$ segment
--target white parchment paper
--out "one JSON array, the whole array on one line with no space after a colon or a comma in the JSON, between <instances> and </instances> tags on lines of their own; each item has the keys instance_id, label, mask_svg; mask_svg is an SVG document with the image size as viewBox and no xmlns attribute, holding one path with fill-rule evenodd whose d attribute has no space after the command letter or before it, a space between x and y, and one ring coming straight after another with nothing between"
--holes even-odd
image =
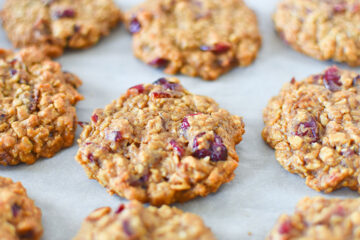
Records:
<instances>
[{"instance_id":1,"label":"white parchment paper","mask_svg":"<svg viewBox=\"0 0 360 240\"><path fill-rule=\"evenodd\" d=\"M297 176L287 172L275 161L274 152L262 141L261 132L263 127L262 112L270 97L278 93L282 85L293 77L299 80L311 74L320 72L333 63L329 62L320 62L298 53L286 46L275 33L271 17L275 9L277 0L247 0L247 4L257 13L263 38L263 46L255 63L248 68L237 68L213 82L178 75L184 86L194 93L213 97L222 107L237 115L243 116L246 127L246 133L242 142L237 146L240 162L234 181L223 186L217 193L204 198L198 198L183 204L174 204L179 208L200 215L220 240L255 239L264 239L280 214L293 212L295 205L302 197L322 195L306 186L304 180ZM82 168L74 159L78 147L75 143L73 147L63 150L51 159L43 159L30 166L0 167L0 175L10 177L15 181L21 181L27 189L30 196L43 211L44 240L67 240L75 236L84 218L94 209L104 206L116 207L127 200L114 196L110 196L101 185L94 180L89 180ZM78 118L82 121L88 121L94 109L103 107L118 97L130 87L139 83L150 83L164 75L161 71L147 66L134 57L131 50L131 37L121 25L108 37L92 48L81 51L68 51L59 59L64 69L78 75L84 83L80 90L86 99L77 105ZM326 196L331 197L356 197L359 195L349 190L340 190ZM127 10L142 0L117 0L120 9ZM12 48L4 32L0 29L0 47ZM77 137L81 131L80 127L77 131ZM5 0L0 0L1 6Z\"/></svg>"}]
</instances>

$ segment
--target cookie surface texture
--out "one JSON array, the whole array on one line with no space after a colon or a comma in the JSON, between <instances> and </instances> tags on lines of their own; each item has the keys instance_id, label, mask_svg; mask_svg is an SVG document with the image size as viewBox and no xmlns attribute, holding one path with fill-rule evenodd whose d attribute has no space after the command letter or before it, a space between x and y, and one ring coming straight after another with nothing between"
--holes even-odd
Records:
<instances>
[{"instance_id":1,"label":"cookie surface texture","mask_svg":"<svg viewBox=\"0 0 360 240\"><path fill-rule=\"evenodd\" d=\"M112 211L109 207L100 208L92 212L84 221L80 230L77 235L73 240L125 240L129 239L156 240L215 240L214 236L209 228L205 226L201 218L194 214L184 212L174 207L170 207L165 205L159 208L150 206L146 208L136 201L133 201L128 204L120 206L116 211Z\"/></svg>"},{"instance_id":2,"label":"cookie surface texture","mask_svg":"<svg viewBox=\"0 0 360 240\"><path fill-rule=\"evenodd\" d=\"M71 0L7 0L4 5L1 15L3 26L10 40L15 47L19 48L35 46L43 51L50 57L56 57L62 54L64 48L87 48L97 43L102 36L108 35L111 29L120 21L121 13L112 0L79 0L75 1Z\"/></svg>"},{"instance_id":3,"label":"cookie surface texture","mask_svg":"<svg viewBox=\"0 0 360 240\"><path fill-rule=\"evenodd\" d=\"M34 201L28 198L26 191L20 182L15 183L9 178L0 177L0 235L2 240L38 240L41 238L43 231L41 220L41 210L34 205Z\"/></svg>"},{"instance_id":4,"label":"cookie surface texture","mask_svg":"<svg viewBox=\"0 0 360 240\"><path fill-rule=\"evenodd\" d=\"M281 37L291 46L296 50L319 60L333 60L339 62L344 62L352 66L360 66L360 0L334 0L330 1L324 0L281 0L274 15L275 26Z\"/></svg>"},{"instance_id":5,"label":"cookie surface texture","mask_svg":"<svg viewBox=\"0 0 360 240\"><path fill-rule=\"evenodd\" d=\"M275 226L267 238L267 240L310 240L314 239L321 240L338 240L351 239L356 240L360 239L360 199L327 199L320 197L313 198L303 198L297 205L295 213L292 215L282 215L278 220Z\"/></svg>"},{"instance_id":6,"label":"cookie surface texture","mask_svg":"<svg viewBox=\"0 0 360 240\"><path fill-rule=\"evenodd\" d=\"M225 0L221 1L207 0L148 0L126 14L125 19L128 29L133 35L133 47L134 55L145 63L155 67L164 68L164 72L171 74L180 73L191 76L199 76L208 80L214 80L234 67L250 65L256 57L261 44L261 38L257 24L257 20L253 11L248 8L242 0Z\"/></svg>"},{"instance_id":7,"label":"cookie surface texture","mask_svg":"<svg viewBox=\"0 0 360 240\"><path fill-rule=\"evenodd\" d=\"M360 76L355 72L343 70L336 67L330 67L320 74L313 75L301 81L292 80L291 82L284 85L279 95L271 99L268 105L264 110L265 127L262 134L266 142L275 149L276 160L289 172L298 174L306 179L306 184L315 190L329 192L342 187L347 187L354 190L359 191L359 169L360 159L359 155L360 133Z\"/></svg>"},{"instance_id":8,"label":"cookie surface texture","mask_svg":"<svg viewBox=\"0 0 360 240\"><path fill-rule=\"evenodd\" d=\"M33 48L28 48L16 53L0 48L0 73L2 77L0 84L0 165L15 165L21 163L33 164L39 157L51 157L61 149L72 145L74 138L76 127L76 110L74 106L82 97L75 89L81 85L81 81L73 74L62 71L60 64L52 61L42 54L43 53Z\"/></svg>"},{"instance_id":9,"label":"cookie surface texture","mask_svg":"<svg viewBox=\"0 0 360 240\"><path fill-rule=\"evenodd\" d=\"M233 179L234 171L238 164L238 157L234 146L241 141L244 131L244 125L241 117L232 115L227 111L218 107L217 103L209 97L194 95L185 90L177 79L168 79L162 78L151 84L143 84L132 87L126 93L103 109L96 109L92 116L90 124L85 126L78 143L80 148L76 157L77 161L84 167L89 177L98 180L111 193L115 193L128 199L134 199L156 205L168 204L179 201L183 202L198 196L205 196L215 191L223 184Z\"/></svg>"}]
</instances>

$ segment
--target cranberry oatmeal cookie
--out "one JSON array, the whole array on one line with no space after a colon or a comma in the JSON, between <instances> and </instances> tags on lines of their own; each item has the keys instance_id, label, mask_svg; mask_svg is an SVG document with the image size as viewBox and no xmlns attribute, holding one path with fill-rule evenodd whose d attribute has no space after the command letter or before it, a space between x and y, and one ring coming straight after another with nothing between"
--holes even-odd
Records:
<instances>
[{"instance_id":1,"label":"cranberry oatmeal cookie","mask_svg":"<svg viewBox=\"0 0 360 240\"><path fill-rule=\"evenodd\" d=\"M135 56L150 65L155 67L164 68L164 72L171 74L181 73L192 76L198 76L211 81L236 66L246 66L251 64L256 57L261 44L261 39L255 14L245 4L242 0L148 0L126 14L125 19L128 29L133 35L133 48Z\"/></svg>"},{"instance_id":2,"label":"cranberry oatmeal cookie","mask_svg":"<svg viewBox=\"0 0 360 240\"><path fill-rule=\"evenodd\" d=\"M80 231L74 239L75 240L124 240L128 239L157 240L215 240L214 236L209 228L205 226L201 218L195 214L185 213L174 207L170 207L165 205L159 208L150 206L146 208L137 201L133 201L125 205L121 204L117 210L113 211L108 207L99 208L91 213L85 220Z\"/></svg>"},{"instance_id":3,"label":"cranberry oatmeal cookie","mask_svg":"<svg viewBox=\"0 0 360 240\"><path fill-rule=\"evenodd\" d=\"M26 191L20 182L15 183L9 178L0 177L0 238L3 240L38 240L41 238L43 231L41 220L41 210L34 205L34 201L28 198Z\"/></svg>"},{"instance_id":4,"label":"cranberry oatmeal cookie","mask_svg":"<svg viewBox=\"0 0 360 240\"><path fill-rule=\"evenodd\" d=\"M330 192L338 188L347 187L353 190L360 191L359 183L360 179L359 172L360 159L359 155L360 137L360 76L355 72L341 70L336 67L331 67L321 74L311 76L301 81L297 81L293 78L291 82L284 85L279 95L271 99L264 111L264 117L265 127L262 134L265 141L275 149L275 154L279 163L291 173L296 173L305 178L308 186L319 191Z\"/></svg>"},{"instance_id":5,"label":"cranberry oatmeal cookie","mask_svg":"<svg viewBox=\"0 0 360 240\"><path fill-rule=\"evenodd\" d=\"M0 81L0 165L15 165L21 163L33 164L39 157L51 157L62 148L71 146L73 142L76 126L76 111L74 105L83 97L75 90L82 82L74 75L66 72L62 72L60 64L52 61L43 55L43 53L33 48L26 48L17 53L2 49L0 49L0 73L2 77L2 81Z\"/></svg>"},{"instance_id":6,"label":"cranberry oatmeal cookie","mask_svg":"<svg viewBox=\"0 0 360 240\"><path fill-rule=\"evenodd\" d=\"M234 146L241 141L244 131L244 125L241 117L232 115L227 111L218 107L217 103L210 98L191 94L181 86L177 79L168 79L162 78L151 84L143 84L132 87L118 99L103 109L96 109L91 118L91 123L85 126L78 143L80 147L76 159L85 169L89 177L98 180L111 194L115 193L128 199L134 199L156 205L168 204L178 201L182 202L200 196L204 196L216 191L222 184L232 180L238 163L238 157Z\"/></svg>"},{"instance_id":7,"label":"cranberry oatmeal cookie","mask_svg":"<svg viewBox=\"0 0 360 240\"><path fill-rule=\"evenodd\" d=\"M305 240L311 240L315 239L320 240L331 240L360 239L360 199L325 199L321 197L309 198L307 197L300 201L297 205L295 213L292 215L282 215L277 222L274 228L266 239L269 240L294 240L298 239Z\"/></svg>"},{"instance_id":8,"label":"cranberry oatmeal cookie","mask_svg":"<svg viewBox=\"0 0 360 240\"><path fill-rule=\"evenodd\" d=\"M333 60L339 62L345 62L352 66L360 66L360 0L282 0L279 4L276 12L274 15L274 20L276 28L279 33L289 45L298 51L317 59L322 60Z\"/></svg>"},{"instance_id":9,"label":"cranberry oatmeal cookie","mask_svg":"<svg viewBox=\"0 0 360 240\"><path fill-rule=\"evenodd\" d=\"M120 10L115 5L112 0L35 0L6 0L1 15L3 26L10 40L14 46L20 48L30 46L35 46L46 52L47 56L55 57L60 56L63 52L63 48L84 48L89 47L97 43L101 37L109 34L111 28L115 27L120 20L121 16Z\"/></svg>"}]
</instances>

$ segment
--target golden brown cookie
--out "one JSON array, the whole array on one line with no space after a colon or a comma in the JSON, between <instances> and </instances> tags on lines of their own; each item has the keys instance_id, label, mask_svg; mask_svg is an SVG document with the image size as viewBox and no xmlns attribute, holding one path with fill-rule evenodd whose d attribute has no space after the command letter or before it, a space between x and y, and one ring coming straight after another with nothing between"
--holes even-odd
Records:
<instances>
[{"instance_id":1,"label":"golden brown cookie","mask_svg":"<svg viewBox=\"0 0 360 240\"><path fill-rule=\"evenodd\" d=\"M9 178L0 177L0 239L5 240L38 240L41 238L43 231L41 220L41 210L34 205L34 201L28 198L26 191L20 182L15 183Z\"/></svg>"},{"instance_id":2,"label":"golden brown cookie","mask_svg":"<svg viewBox=\"0 0 360 240\"><path fill-rule=\"evenodd\" d=\"M146 208L140 203L135 200L125 205L121 204L117 210L113 211L108 207L99 208L91 213L85 220L80 230L74 239L75 240L128 240L132 239L153 240L215 240L214 236L209 228L205 226L201 218L195 214L185 213L174 207L170 207L165 205L159 208L150 206Z\"/></svg>"},{"instance_id":3,"label":"golden brown cookie","mask_svg":"<svg viewBox=\"0 0 360 240\"><path fill-rule=\"evenodd\" d=\"M75 89L81 85L81 81L74 75L70 73L62 71L60 64L52 61L35 48L28 48L16 53L0 48L0 74L3 78L0 82L0 165L15 165L21 163L33 164L39 157L51 157L61 149L72 145L76 128L76 115L75 104L83 98Z\"/></svg>"},{"instance_id":4,"label":"golden brown cookie","mask_svg":"<svg viewBox=\"0 0 360 240\"><path fill-rule=\"evenodd\" d=\"M301 200L297 205L295 213L292 215L285 214L280 217L275 226L267 238L267 240L332 240L343 240L347 239L358 240L360 239L360 199L325 199L321 197L309 198L308 197Z\"/></svg>"},{"instance_id":5,"label":"golden brown cookie","mask_svg":"<svg viewBox=\"0 0 360 240\"><path fill-rule=\"evenodd\" d=\"M306 179L306 184L316 190L330 192L338 188L347 187L360 192L360 158L359 154L360 138L360 77L358 73L339 69L335 67L330 67L320 74L313 75L301 81L297 81L293 78L290 83L285 84L279 95L271 99L268 105L264 110L265 127L262 134L266 142L275 149L276 160L289 172L298 174Z\"/></svg>"},{"instance_id":6,"label":"golden brown cookie","mask_svg":"<svg viewBox=\"0 0 360 240\"><path fill-rule=\"evenodd\" d=\"M185 90L176 79L168 79L162 78L151 84L143 84L132 87L118 99L103 109L98 109L93 113L90 124L85 126L78 143L80 147L76 157L77 161L84 167L89 177L98 180L111 194L115 193L128 199L134 199L156 205L168 204L179 201L183 202L198 196L204 196L216 191L223 184L232 180L238 163L238 157L234 146L241 141L244 131L244 125L241 117L232 115L227 111L218 107L217 103L209 97L194 95Z\"/></svg>"},{"instance_id":7,"label":"golden brown cookie","mask_svg":"<svg viewBox=\"0 0 360 240\"><path fill-rule=\"evenodd\" d=\"M352 66L360 66L360 0L281 0L274 15L274 20L276 28L283 39L291 46L298 51L317 59L322 60L333 60L339 62L345 62Z\"/></svg>"},{"instance_id":8,"label":"golden brown cookie","mask_svg":"<svg viewBox=\"0 0 360 240\"><path fill-rule=\"evenodd\" d=\"M129 30L133 35L133 50L136 57L148 64L155 67L164 68L164 72L171 74L181 73L192 76L199 76L208 80L214 80L224 73L237 66L246 66L251 64L256 57L261 44L261 40L256 17L253 11L248 8L242 0L224 0L220 1L208 0L148 0L126 14L126 23Z\"/></svg>"},{"instance_id":9,"label":"golden brown cookie","mask_svg":"<svg viewBox=\"0 0 360 240\"><path fill-rule=\"evenodd\" d=\"M21 48L31 46L35 46L42 50L50 57L56 57L62 55L64 48L84 48L89 47L97 43L102 36L108 35L111 29L120 21L121 13L112 0L47 0L7 0L1 13L4 28L10 40L15 47Z\"/></svg>"}]
</instances>

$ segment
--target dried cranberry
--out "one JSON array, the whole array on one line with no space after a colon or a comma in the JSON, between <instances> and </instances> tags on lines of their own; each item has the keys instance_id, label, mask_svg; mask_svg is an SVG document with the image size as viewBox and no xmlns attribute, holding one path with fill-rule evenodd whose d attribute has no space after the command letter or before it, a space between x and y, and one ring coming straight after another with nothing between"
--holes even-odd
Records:
<instances>
[{"instance_id":1,"label":"dried cranberry","mask_svg":"<svg viewBox=\"0 0 360 240\"><path fill-rule=\"evenodd\" d=\"M219 54L227 52L229 50L230 50L231 47L232 46L227 43L216 43L213 49L211 50L215 53Z\"/></svg>"},{"instance_id":2,"label":"dried cranberry","mask_svg":"<svg viewBox=\"0 0 360 240\"><path fill-rule=\"evenodd\" d=\"M11 76L13 76L17 74L19 72L17 70L13 69L11 69L10 72Z\"/></svg>"},{"instance_id":3,"label":"dried cranberry","mask_svg":"<svg viewBox=\"0 0 360 240\"><path fill-rule=\"evenodd\" d=\"M140 94L144 92L144 88L143 84L138 84L140 85L136 85L128 89L135 89L139 92L137 93L141 93Z\"/></svg>"},{"instance_id":4,"label":"dried cranberry","mask_svg":"<svg viewBox=\"0 0 360 240\"><path fill-rule=\"evenodd\" d=\"M122 135L120 131L112 131L112 132L106 135L106 139L111 140L109 141L119 142L123 139Z\"/></svg>"},{"instance_id":5,"label":"dried cranberry","mask_svg":"<svg viewBox=\"0 0 360 240\"><path fill-rule=\"evenodd\" d=\"M288 220L284 222L280 225L278 232L279 231L280 234L286 234L290 233L291 229L292 229L292 225L290 221Z\"/></svg>"},{"instance_id":6,"label":"dried cranberry","mask_svg":"<svg viewBox=\"0 0 360 240\"><path fill-rule=\"evenodd\" d=\"M216 162L219 161L223 161L227 159L228 153L226 146L223 143L221 137L215 134L214 138L214 142L211 145L211 160Z\"/></svg>"},{"instance_id":7,"label":"dried cranberry","mask_svg":"<svg viewBox=\"0 0 360 240\"><path fill-rule=\"evenodd\" d=\"M38 108L37 106L39 102L40 98L40 91L37 89L35 89L30 97L30 99L29 103L28 108L30 112L34 112Z\"/></svg>"},{"instance_id":8,"label":"dried cranberry","mask_svg":"<svg viewBox=\"0 0 360 240\"><path fill-rule=\"evenodd\" d=\"M326 70L324 76L323 74L323 79L325 87L331 91L335 91L340 90L340 88L342 84L340 81L340 76L337 67L330 67L330 68Z\"/></svg>"},{"instance_id":9,"label":"dried cranberry","mask_svg":"<svg viewBox=\"0 0 360 240\"><path fill-rule=\"evenodd\" d=\"M333 6L333 11L336 13L341 13L346 11L346 3L338 3Z\"/></svg>"},{"instance_id":10,"label":"dried cranberry","mask_svg":"<svg viewBox=\"0 0 360 240\"><path fill-rule=\"evenodd\" d=\"M88 158L90 162L95 162L95 158L92 153L90 153L87 155L87 159Z\"/></svg>"},{"instance_id":11,"label":"dried cranberry","mask_svg":"<svg viewBox=\"0 0 360 240\"><path fill-rule=\"evenodd\" d=\"M123 229L126 235L130 236L129 237L133 235L130 224L128 220L124 220L122 226L123 224Z\"/></svg>"},{"instance_id":12,"label":"dried cranberry","mask_svg":"<svg viewBox=\"0 0 360 240\"><path fill-rule=\"evenodd\" d=\"M342 149L340 152L341 155L345 157L350 157L354 155L355 153L355 151L351 149L347 148L348 149Z\"/></svg>"},{"instance_id":13,"label":"dried cranberry","mask_svg":"<svg viewBox=\"0 0 360 240\"><path fill-rule=\"evenodd\" d=\"M120 205L116 211L115 210L115 214L119 214L125 209L125 205L124 204L120 204Z\"/></svg>"},{"instance_id":14,"label":"dried cranberry","mask_svg":"<svg viewBox=\"0 0 360 240\"><path fill-rule=\"evenodd\" d=\"M140 31L141 29L141 25L137 18L135 17L133 17L130 22L129 27L129 32L133 34L134 34Z\"/></svg>"},{"instance_id":15,"label":"dried cranberry","mask_svg":"<svg viewBox=\"0 0 360 240\"><path fill-rule=\"evenodd\" d=\"M291 84L295 84L296 83L296 79L293 77L290 82Z\"/></svg>"},{"instance_id":16,"label":"dried cranberry","mask_svg":"<svg viewBox=\"0 0 360 240\"><path fill-rule=\"evenodd\" d=\"M93 114L91 117L91 120L95 123L97 123L98 119L98 115L97 114Z\"/></svg>"},{"instance_id":17,"label":"dried cranberry","mask_svg":"<svg viewBox=\"0 0 360 240\"><path fill-rule=\"evenodd\" d=\"M90 124L87 122L79 121L77 122L79 126L83 128L84 126Z\"/></svg>"},{"instance_id":18,"label":"dried cranberry","mask_svg":"<svg viewBox=\"0 0 360 240\"><path fill-rule=\"evenodd\" d=\"M80 31L81 28L82 27L76 24L73 26L73 30L76 34L77 33Z\"/></svg>"},{"instance_id":19,"label":"dried cranberry","mask_svg":"<svg viewBox=\"0 0 360 240\"><path fill-rule=\"evenodd\" d=\"M178 88L179 84L175 83L172 83L168 81L168 80L164 78L161 78L159 79L152 84L156 85L160 85L164 87L164 89L176 90Z\"/></svg>"},{"instance_id":20,"label":"dried cranberry","mask_svg":"<svg viewBox=\"0 0 360 240\"><path fill-rule=\"evenodd\" d=\"M353 80L353 86L356 86L357 83L360 79L360 75L357 75Z\"/></svg>"},{"instance_id":21,"label":"dried cranberry","mask_svg":"<svg viewBox=\"0 0 360 240\"><path fill-rule=\"evenodd\" d=\"M199 158L203 158L209 156L211 161L217 162L218 161L223 161L227 159L228 154L226 146L223 143L221 137L216 134L214 136L214 140L210 143L210 147L207 149L198 149L199 144L198 142L198 138L202 137L205 133L206 132L203 132L199 134L194 138L193 147L193 156Z\"/></svg>"},{"instance_id":22,"label":"dried cranberry","mask_svg":"<svg viewBox=\"0 0 360 240\"><path fill-rule=\"evenodd\" d=\"M339 205L339 207L338 205L334 212L334 214L341 216L342 216L342 217L346 215L346 212L345 208Z\"/></svg>"},{"instance_id":23,"label":"dried cranberry","mask_svg":"<svg viewBox=\"0 0 360 240\"><path fill-rule=\"evenodd\" d=\"M180 126L183 131L186 131L190 126L189 121L188 123L188 119L186 116L182 121L181 126Z\"/></svg>"},{"instance_id":24,"label":"dried cranberry","mask_svg":"<svg viewBox=\"0 0 360 240\"><path fill-rule=\"evenodd\" d=\"M170 61L164 58L155 58L155 59L149 62L149 65L157 67L166 67L168 64L169 62Z\"/></svg>"},{"instance_id":25,"label":"dried cranberry","mask_svg":"<svg viewBox=\"0 0 360 240\"><path fill-rule=\"evenodd\" d=\"M75 17L75 13L76 14L74 10L69 8L70 9L59 10L55 11L54 16L55 19L66 18L71 18Z\"/></svg>"},{"instance_id":26,"label":"dried cranberry","mask_svg":"<svg viewBox=\"0 0 360 240\"><path fill-rule=\"evenodd\" d=\"M169 98L172 96L168 93L164 92L153 92L152 94L154 98Z\"/></svg>"},{"instance_id":27,"label":"dried cranberry","mask_svg":"<svg viewBox=\"0 0 360 240\"><path fill-rule=\"evenodd\" d=\"M147 171L146 171L144 175L143 175L137 179L133 179L129 182L130 186L132 186L136 187L140 186L144 187L148 181L150 177L151 172Z\"/></svg>"},{"instance_id":28,"label":"dried cranberry","mask_svg":"<svg viewBox=\"0 0 360 240\"><path fill-rule=\"evenodd\" d=\"M200 50L205 51L210 51L216 54L221 54L226 52L230 50L231 46L230 44L226 43L217 43L212 47L204 45L200 46Z\"/></svg>"},{"instance_id":29,"label":"dried cranberry","mask_svg":"<svg viewBox=\"0 0 360 240\"><path fill-rule=\"evenodd\" d=\"M21 207L16 203L14 204L13 204L11 208L13 216L16 217L17 217L19 212L21 209Z\"/></svg>"},{"instance_id":30,"label":"dried cranberry","mask_svg":"<svg viewBox=\"0 0 360 240\"><path fill-rule=\"evenodd\" d=\"M313 119L315 118L310 118L310 120L306 122L302 122L298 124L296 130L295 135L302 137L308 136L311 140L312 138L312 142L317 142L319 139L318 131L318 127L316 121Z\"/></svg>"},{"instance_id":31,"label":"dried cranberry","mask_svg":"<svg viewBox=\"0 0 360 240\"><path fill-rule=\"evenodd\" d=\"M175 140L171 140L170 143L170 144L180 157L184 156L185 151L184 150L180 145L179 147L179 145Z\"/></svg>"}]
</instances>

